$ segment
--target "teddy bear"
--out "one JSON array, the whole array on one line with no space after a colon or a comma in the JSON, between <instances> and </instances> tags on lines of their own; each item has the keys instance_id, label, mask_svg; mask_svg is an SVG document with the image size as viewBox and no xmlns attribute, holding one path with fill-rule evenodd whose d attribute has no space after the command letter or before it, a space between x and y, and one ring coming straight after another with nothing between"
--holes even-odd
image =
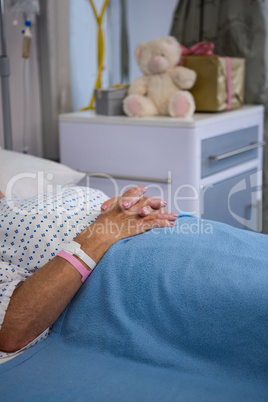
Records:
<instances>
[{"instance_id":1,"label":"teddy bear","mask_svg":"<svg viewBox=\"0 0 268 402\"><path fill-rule=\"evenodd\" d=\"M161 115L165 116L169 115L173 117L189 118L194 114L195 108L195 103L192 94L187 90L193 87L196 79L196 72L190 69L178 65L180 61L182 52L180 44L174 37L168 36L168 37L157 39L139 44L135 52L135 56L138 64L144 75L134 80L130 86L128 92L128 96L124 99L123 106L124 112L131 117L141 117Z\"/></svg>"}]
</instances>

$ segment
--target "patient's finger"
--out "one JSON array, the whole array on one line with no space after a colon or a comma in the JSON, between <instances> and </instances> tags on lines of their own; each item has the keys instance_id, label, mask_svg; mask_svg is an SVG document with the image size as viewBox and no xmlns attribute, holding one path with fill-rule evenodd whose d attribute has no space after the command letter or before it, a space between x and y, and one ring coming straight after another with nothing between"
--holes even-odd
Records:
<instances>
[{"instance_id":1,"label":"patient's finger","mask_svg":"<svg viewBox=\"0 0 268 402\"><path fill-rule=\"evenodd\" d=\"M154 209L159 209L166 206L167 204L167 202L158 198L148 198L148 201L147 202L150 207Z\"/></svg>"},{"instance_id":2,"label":"patient's finger","mask_svg":"<svg viewBox=\"0 0 268 402\"><path fill-rule=\"evenodd\" d=\"M124 193L122 197L124 198L129 197L140 197L146 193L147 189L147 187L143 186L139 186L132 188L128 190Z\"/></svg>"},{"instance_id":3,"label":"patient's finger","mask_svg":"<svg viewBox=\"0 0 268 402\"><path fill-rule=\"evenodd\" d=\"M148 205L146 205L139 210L139 212L138 212L141 217L145 217L149 215L153 212L159 211L159 217L161 214L161 219L162 217L161 213L162 214L166 214L167 216L167 211L164 205L166 205L166 203L161 200L157 200L157 203L153 203L154 208L152 208L148 198Z\"/></svg>"},{"instance_id":4,"label":"patient's finger","mask_svg":"<svg viewBox=\"0 0 268 402\"><path fill-rule=\"evenodd\" d=\"M121 198L120 205L121 209L127 209L134 205L147 190L148 189L144 186L137 186L126 191ZM115 197L106 201L102 204L101 209L102 212L106 211L106 212L110 210L115 204L119 199L119 197Z\"/></svg>"},{"instance_id":5,"label":"patient's finger","mask_svg":"<svg viewBox=\"0 0 268 402\"><path fill-rule=\"evenodd\" d=\"M139 214L141 217L145 217L149 215L151 212L152 214L153 209L148 205L146 206L145 206L141 209L139 210Z\"/></svg>"},{"instance_id":6,"label":"patient's finger","mask_svg":"<svg viewBox=\"0 0 268 402\"><path fill-rule=\"evenodd\" d=\"M114 197L116 198L112 198L104 202L101 207L101 211L103 212L107 212L113 208L116 204L118 201L119 197Z\"/></svg>"},{"instance_id":7,"label":"patient's finger","mask_svg":"<svg viewBox=\"0 0 268 402\"><path fill-rule=\"evenodd\" d=\"M126 196L122 197L119 203L119 205L122 210L126 210L132 207L138 203L138 202L141 198L141 196L133 197L129 197L131 196L125 197Z\"/></svg>"},{"instance_id":8,"label":"patient's finger","mask_svg":"<svg viewBox=\"0 0 268 402\"><path fill-rule=\"evenodd\" d=\"M155 220L148 221L144 221L140 223L140 227L141 227L143 231L147 231L152 229L155 228L173 227L175 223L173 221L160 219L153 219Z\"/></svg>"},{"instance_id":9,"label":"patient's finger","mask_svg":"<svg viewBox=\"0 0 268 402\"><path fill-rule=\"evenodd\" d=\"M158 198L138 197L122 197L122 201L120 203L121 208L124 209L128 209L137 204L139 200L144 200L148 206L152 208L152 209L149 208L146 210L148 215L152 210L153 209L159 209L167 205L167 202ZM146 216L146 215L145 211L142 211L140 215L142 216Z\"/></svg>"},{"instance_id":10,"label":"patient's finger","mask_svg":"<svg viewBox=\"0 0 268 402\"><path fill-rule=\"evenodd\" d=\"M179 217L178 216L176 213L169 213L165 211L166 212L159 212L158 211L157 216L159 219L170 220L174 221L175 220Z\"/></svg>"},{"instance_id":11,"label":"patient's finger","mask_svg":"<svg viewBox=\"0 0 268 402\"><path fill-rule=\"evenodd\" d=\"M166 220L175 221L177 218L178 217L176 213L168 213L166 210L166 208L162 208L162 209L157 211L153 210L148 216L144 217L144 221L148 221L157 219L158 220Z\"/></svg>"},{"instance_id":12,"label":"patient's finger","mask_svg":"<svg viewBox=\"0 0 268 402\"><path fill-rule=\"evenodd\" d=\"M138 186L126 191L123 195L119 204L121 209L125 209L125 210L130 208L138 202L140 198L144 195L147 190L147 187L143 186Z\"/></svg>"},{"instance_id":13,"label":"patient's finger","mask_svg":"<svg viewBox=\"0 0 268 402\"><path fill-rule=\"evenodd\" d=\"M143 202L144 204L140 210L138 210L139 215L143 217L148 216L154 210L159 210L166 206L167 205L166 201L156 198L152 198L142 197L140 202L141 203Z\"/></svg>"}]
</instances>

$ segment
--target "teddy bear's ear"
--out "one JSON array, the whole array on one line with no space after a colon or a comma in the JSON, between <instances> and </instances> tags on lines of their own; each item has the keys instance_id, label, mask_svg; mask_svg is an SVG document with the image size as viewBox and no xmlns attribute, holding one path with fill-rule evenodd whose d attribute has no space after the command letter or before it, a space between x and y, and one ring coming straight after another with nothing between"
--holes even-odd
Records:
<instances>
[{"instance_id":1,"label":"teddy bear's ear","mask_svg":"<svg viewBox=\"0 0 268 402\"><path fill-rule=\"evenodd\" d=\"M180 50L180 44L177 40L177 39L171 36L168 36L162 39L168 44L175 47L175 48L179 48Z\"/></svg>"},{"instance_id":2,"label":"teddy bear's ear","mask_svg":"<svg viewBox=\"0 0 268 402\"><path fill-rule=\"evenodd\" d=\"M142 52L145 48L146 47L146 43L144 42L142 43L140 43L135 50L135 56L138 63L139 63Z\"/></svg>"}]
</instances>

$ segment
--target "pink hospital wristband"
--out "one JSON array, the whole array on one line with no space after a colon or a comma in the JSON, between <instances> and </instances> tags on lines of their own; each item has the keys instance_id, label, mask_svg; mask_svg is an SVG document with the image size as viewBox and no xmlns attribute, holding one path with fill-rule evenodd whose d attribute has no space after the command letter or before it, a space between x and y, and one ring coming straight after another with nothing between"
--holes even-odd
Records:
<instances>
[{"instance_id":1,"label":"pink hospital wristband","mask_svg":"<svg viewBox=\"0 0 268 402\"><path fill-rule=\"evenodd\" d=\"M81 280L83 284L88 277L91 274L92 270L87 270L81 262L75 257L71 254L67 252L62 250L56 255L66 260L80 273L82 277Z\"/></svg>"}]
</instances>

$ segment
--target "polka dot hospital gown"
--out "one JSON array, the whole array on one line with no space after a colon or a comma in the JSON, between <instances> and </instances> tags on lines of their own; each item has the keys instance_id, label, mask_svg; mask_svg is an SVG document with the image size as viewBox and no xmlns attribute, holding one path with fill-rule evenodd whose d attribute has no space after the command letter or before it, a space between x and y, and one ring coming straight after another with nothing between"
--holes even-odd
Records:
<instances>
[{"instance_id":1,"label":"polka dot hospital gown","mask_svg":"<svg viewBox=\"0 0 268 402\"><path fill-rule=\"evenodd\" d=\"M12 294L20 282L24 280L49 261L57 254L59 246L62 242L69 242L87 226L95 220L100 212L100 206L108 198L100 191L83 187L72 187L53 193L44 194L28 199L21 200L17 199L8 200L4 198L0 201L0 329ZM50 331L49 327L37 338L21 350L25 350L47 338ZM6 358L14 355L14 353L5 353L0 351L0 362Z\"/></svg>"}]
</instances>

